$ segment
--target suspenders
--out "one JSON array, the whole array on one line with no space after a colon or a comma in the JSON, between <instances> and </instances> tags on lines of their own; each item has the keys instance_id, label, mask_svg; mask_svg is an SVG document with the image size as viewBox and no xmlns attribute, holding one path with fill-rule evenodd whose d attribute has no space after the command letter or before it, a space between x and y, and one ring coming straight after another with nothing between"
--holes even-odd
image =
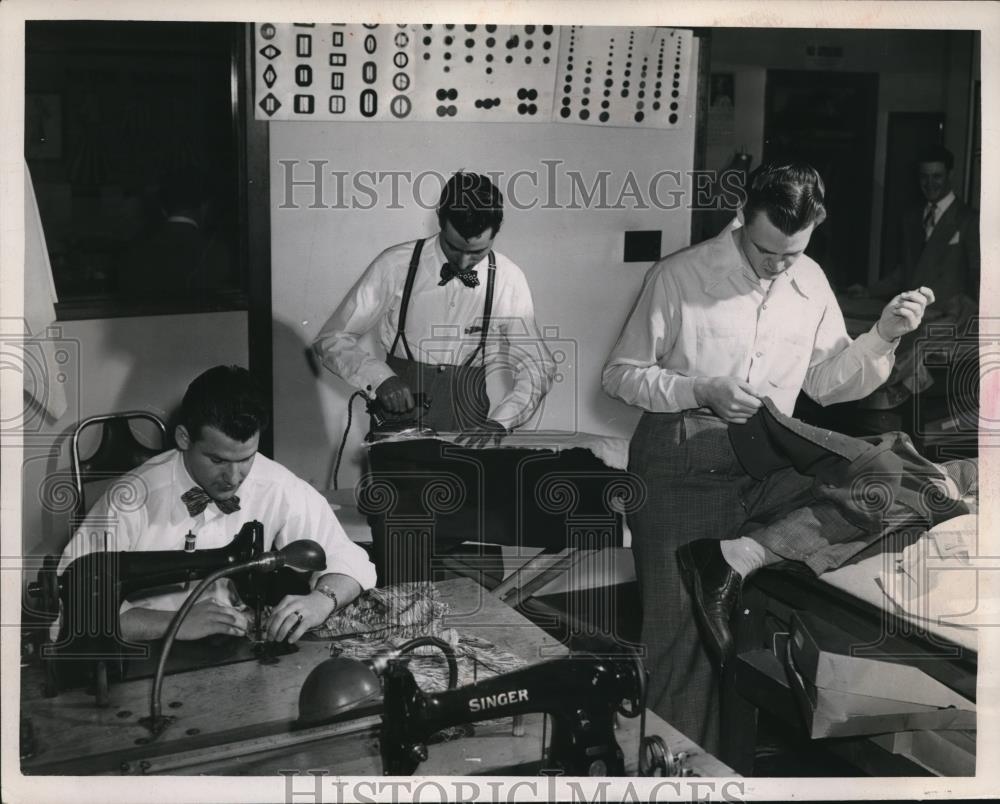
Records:
<instances>
[{"instance_id":1,"label":"suspenders","mask_svg":"<svg viewBox=\"0 0 1000 804\"><path fill-rule=\"evenodd\" d=\"M417 240L410 261L402 295L397 332L389 353L394 358L397 345L401 340L407 357L411 361L415 360L408 344L405 333L406 318L413 285L425 240ZM463 365L469 366L481 351L485 360L485 349L488 336L491 317L494 292L496 265L495 256L492 250L488 254L489 267L483 318L483 324L480 340L476 348Z\"/></svg>"}]
</instances>

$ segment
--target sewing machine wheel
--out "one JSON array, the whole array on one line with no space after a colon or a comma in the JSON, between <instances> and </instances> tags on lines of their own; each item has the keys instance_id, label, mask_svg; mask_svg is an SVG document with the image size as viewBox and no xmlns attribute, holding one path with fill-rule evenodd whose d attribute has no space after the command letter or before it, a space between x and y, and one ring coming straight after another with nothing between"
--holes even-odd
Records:
<instances>
[{"instance_id":1,"label":"sewing machine wheel","mask_svg":"<svg viewBox=\"0 0 1000 804\"><path fill-rule=\"evenodd\" d=\"M644 737L640 746L639 763L639 775L645 777L658 777L677 776L681 775L677 760L662 738L657 735Z\"/></svg>"}]
</instances>

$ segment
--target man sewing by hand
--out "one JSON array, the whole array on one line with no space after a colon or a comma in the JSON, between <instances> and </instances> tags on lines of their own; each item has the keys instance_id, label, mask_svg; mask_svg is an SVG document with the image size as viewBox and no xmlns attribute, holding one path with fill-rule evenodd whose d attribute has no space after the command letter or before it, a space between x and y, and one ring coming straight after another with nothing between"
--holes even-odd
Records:
<instances>
[{"instance_id":1,"label":"man sewing by hand","mask_svg":"<svg viewBox=\"0 0 1000 804\"><path fill-rule=\"evenodd\" d=\"M308 594L287 594L272 610L266 624L266 639L293 642L375 583L375 570L364 550L351 542L322 495L290 471L258 453L260 433L270 420L266 403L248 371L237 366L217 366L193 380L184 396L175 432L176 448L151 459L125 477L130 494L108 491L97 502L64 551L59 572L80 556L96 551L184 550L192 541L196 550L225 547L247 522L261 521L269 549L277 549L297 539L314 539L325 550L327 571L313 574ZM177 638L190 641L217 634L247 636L251 623L228 578L210 586L182 624ZM128 640L143 641L161 638L192 588L174 584L142 591L124 601L120 615L121 634ZM104 547L105 532L111 542Z\"/></svg>"}]
</instances>

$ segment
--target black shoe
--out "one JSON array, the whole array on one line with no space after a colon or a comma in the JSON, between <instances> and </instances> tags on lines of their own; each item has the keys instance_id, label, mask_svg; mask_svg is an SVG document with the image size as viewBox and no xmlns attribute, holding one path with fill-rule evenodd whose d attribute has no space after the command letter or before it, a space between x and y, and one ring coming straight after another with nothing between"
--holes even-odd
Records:
<instances>
[{"instance_id":1,"label":"black shoe","mask_svg":"<svg viewBox=\"0 0 1000 804\"><path fill-rule=\"evenodd\" d=\"M727 564L722 555L719 541L710 539L694 540L680 547L677 552L682 578L691 597L696 621L706 640L707 646L721 667L728 661L733 648L733 641L729 623L739 598L742 580L741 576Z\"/></svg>"}]
</instances>

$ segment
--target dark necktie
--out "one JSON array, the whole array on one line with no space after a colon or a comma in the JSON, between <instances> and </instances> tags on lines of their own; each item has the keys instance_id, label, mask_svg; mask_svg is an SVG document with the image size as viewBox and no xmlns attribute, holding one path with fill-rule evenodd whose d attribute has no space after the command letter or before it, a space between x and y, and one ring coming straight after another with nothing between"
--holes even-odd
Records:
<instances>
[{"instance_id":1,"label":"dark necktie","mask_svg":"<svg viewBox=\"0 0 1000 804\"><path fill-rule=\"evenodd\" d=\"M213 501L205 491L199 487L195 486L181 496L181 500L185 505L190 516L196 516L204 511L208 504ZM235 496L226 499L214 501L219 509L224 514L230 514L240 509L239 498Z\"/></svg>"},{"instance_id":2,"label":"dark necktie","mask_svg":"<svg viewBox=\"0 0 1000 804\"><path fill-rule=\"evenodd\" d=\"M937 208L937 203L930 203L925 214L923 222L924 227L925 239L926 240L930 238L935 224L935 216Z\"/></svg>"},{"instance_id":3,"label":"dark necktie","mask_svg":"<svg viewBox=\"0 0 1000 804\"><path fill-rule=\"evenodd\" d=\"M445 286L453 277L458 277L466 287L473 288L479 285L480 281L478 276L474 269L468 269L464 271L457 269L450 263L446 263L441 267L439 286Z\"/></svg>"}]
</instances>

